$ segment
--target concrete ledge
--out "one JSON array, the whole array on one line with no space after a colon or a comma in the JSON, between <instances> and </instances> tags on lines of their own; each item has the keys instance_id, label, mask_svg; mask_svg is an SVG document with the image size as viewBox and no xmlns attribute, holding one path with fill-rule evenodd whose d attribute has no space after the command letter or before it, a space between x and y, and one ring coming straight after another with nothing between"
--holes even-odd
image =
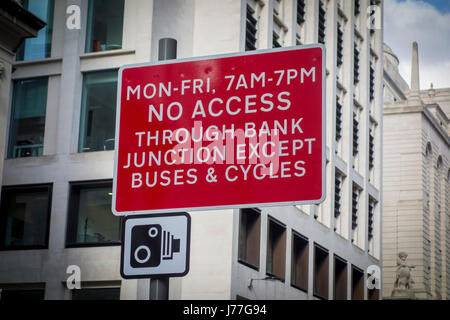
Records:
<instances>
[{"instance_id":1,"label":"concrete ledge","mask_svg":"<svg viewBox=\"0 0 450 320\"><path fill-rule=\"evenodd\" d=\"M112 50L96 52L86 53L80 55L80 60L85 59L98 58L110 56L124 55L135 54L135 50L133 49L115 49L117 50Z\"/></svg>"}]
</instances>

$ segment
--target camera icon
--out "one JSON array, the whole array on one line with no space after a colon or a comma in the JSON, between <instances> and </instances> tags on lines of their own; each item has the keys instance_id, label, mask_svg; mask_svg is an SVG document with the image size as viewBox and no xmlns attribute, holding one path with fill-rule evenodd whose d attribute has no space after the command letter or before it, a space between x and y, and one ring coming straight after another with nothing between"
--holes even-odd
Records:
<instances>
[{"instance_id":1,"label":"camera icon","mask_svg":"<svg viewBox=\"0 0 450 320\"><path fill-rule=\"evenodd\" d=\"M125 279L133 279L159 277L180 277L185 275L189 272L190 250L191 218L189 214L184 212L178 213L167 213L137 216L128 216L124 219L122 229L121 263L120 270L121 276Z\"/></svg>"},{"instance_id":2,"label":"camera icon","mask_svg":"<svg viewBox=\"0 0 450 320\"><path fill-rule=\"evenodd\" d=\"M134 268L139 268L156 267L160 265L162 260L169 260L173 259L174 253L180 253L180 239L175 238L170 232L163 229L161 225L157 224L152 224L150 225L141 225L133 227L132 231L133 235L131 246L130 265Z\"/></svg>"}]
</instances>

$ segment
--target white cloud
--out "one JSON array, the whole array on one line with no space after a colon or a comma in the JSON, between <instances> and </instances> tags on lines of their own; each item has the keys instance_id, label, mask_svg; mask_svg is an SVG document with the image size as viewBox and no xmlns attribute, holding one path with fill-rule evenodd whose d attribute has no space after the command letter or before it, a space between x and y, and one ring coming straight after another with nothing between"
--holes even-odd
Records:
<instances>
[{"instance_id":1,"label":"white cloud","mask_svg":"<svg viewBox=\"0 0 450 320\"><path fill-rule=\"evenodd\" d=\"M445 14L440 12L431 5L419 0L408 0L404 1L396 0L384 0L384 42L391 47L394 52L398 57L400 61L399 69L401 74L409 84L410 80L412 42L417 41L419 46L420 84L422 89L429 88L431 81L436 88L450 87L450 13Z\"/></svg>"}]
</instances>

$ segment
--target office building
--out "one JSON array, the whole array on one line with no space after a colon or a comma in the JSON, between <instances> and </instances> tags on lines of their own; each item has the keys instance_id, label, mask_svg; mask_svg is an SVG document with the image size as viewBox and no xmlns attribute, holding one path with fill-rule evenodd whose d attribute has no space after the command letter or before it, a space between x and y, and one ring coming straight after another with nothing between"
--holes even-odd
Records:
<instances>
[{"instance_id":1,"label":"office building","mask_svg":"<svg viewBox=\"0 0 450 320\"><path fill-rule=\"evenodd\" d=\"M382 1L356 0L203 0L199 1L131 0L28 0L28 5L39 3L39 13L47 20L47 27L36 42L27 41L16 58L12 80L13 87L9 108L7 155L4 165L0 231L0 285L4 296L24 294L52 299L114 298L127 299L149 299L149 280L123 280L119 275L120 253L120 219L111 214L117 69L124 65L158 61L158 40L167 37L177 39L177 58L185 58L318 43L326 46L326 200L322 204L271 208L191 212L192 227L190 271L185 277L170 279L168 299L379 299L382 290L368 290L366 284L368 266L381 267L382 167L382 32ZM67 266L78 265L81 271L81 290L69 290L66 286ZM80 29L66 27L68 5L79 6L81 15ZM373 12L375 25L367 26L367 12Z\"/></svg>"}]
</instances>

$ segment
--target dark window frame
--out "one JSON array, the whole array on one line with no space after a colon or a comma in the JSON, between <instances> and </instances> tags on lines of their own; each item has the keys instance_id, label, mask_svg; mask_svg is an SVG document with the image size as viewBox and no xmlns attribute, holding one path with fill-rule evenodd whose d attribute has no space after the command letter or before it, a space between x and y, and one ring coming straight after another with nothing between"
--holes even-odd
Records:
<instances>
[{"instance_id":1,"label":"dark window frame","mask_svg":"<svg viewBox=\"0 0 450 320\"><path fill-rule=\"evenodd\" d=\"M29 158L27 157L15 156L14 149L15 145L13 140L14 120L14 115L16 111L17 105L16 106L17 87L19 82L30 80L46 80L45 108L45 111L43 116L44 120L44 128L42 134L42 140L43 138L42 147L42 155L29 156L32 157L39 157L43 156L43 152L45 141L45 131L46 121L47 107L49 84L49 76L36 76L38 77L33 77L21 79L17 79L12 81L12 98L10 103L11 107L10 108L9 125L7 135L6 133L7 140L6 159Z\"/></svg>"},{"instance_id":2,"label":"dark window frame","mask_svg":"<svg viewBox=\"0 0 450 320\"><path fill-rule=\"evenodd\" d=\"M76 230L70 228L74 228L78 224L73 222L77 220L78 216L79 200L79 194L77 195L76 202L76 206L71 205L74 200L72 198L73 187L86 187L94 189L97 187L105 186L109 184L112 186L113 182L111 179L103 179L101 180L74 181L69 182L67 217L66 227L65 248L79 248L100 247L119 246L123 243L121 238L122 234L121 230L122 228L123 217L120 217L119 228L119 241L103 242L90 242L84 243L70 242L69 238L72 232L76 232ZM112 216L114 214L111 212Z\"/></svg>"},{"instance_id":3,"label":"dark window frame","mask_svg":"<svg viewBox=\"0 0 450 320\"><path fill-rule=\"evenodd\" d=\"M275 31L273 31L272 38L272 48L281 48L282 46L279 41L280 37L280 35Z\"/></svg>"},{"instance_id":4,"label":"dark window frame","mask_svg":"<svg viewBox=\"0 0 450 320\"><path fill-rule=\"evenodd\" d=\"M359 110L354 110L353 113L353 133L352 138L353 142L352 147L352 153L355 158L358 155L359 151L359 141L360 137L359 136L360 122L358 118L359 112Z\"/></svg>"},{"instance_id":5,"label":"dark window frame","mask_svg":"<svg viewBox=\"0 0 450 320\"><path fill-rule=\"evenodd\" d=\"M319 0L319 6L318 25L318 43L320 43L325 44L326 38L326 11L324 7L324 2L323 4L322 0Z\"/></svg>"},{"instance_id":6,"label":"dark window frame","mask_svg":"<svg viewBox=\"0 0 450 320\"><path fill-rule=\"evenodd\" d=\"M354 80L354 84L355 86L359 83L360 79L359 80L360 72L360 52L358 49L357 43L355 41L354 46L354 62L353 66L354 70L353 69Z\"/></svg>"},{"instance_id":7,"label":"dark window frame","mask_svg":"<svg viewBox=\"0 0 450 320\"><path fill-rule=\"evenodd\" d=\"M361 192L361 188L354 183L352 187L352 212L351 210L352 216L352 223L351 227L354 232L358 226L358 220L360 200Z\"/></svg>"},{"instance_id":8,"label":"dark window frame","mask_svg":"<svg viewBox=\"0 0 450 320\"><path fill-rule=\"evenodd\" d=\"M353 265L351 265L351 300L364 300L365 281L364 276L364 272L359 268ZM360 274L359 282L360 281L362 282L355 283L356 279L355 278L355 274L356 272ZM358 285L362 286L361 287L361 292L355 291L355 287ZM362 297L355 297L356 293L357 295L358 293L362 294Z\"/></svg>"},{"instance_id":9,"label":"dark window frame","mask_svg":"<svg viewBox=\"0 0 450 320\"><path fill-rule=\"evenodd\" d=\"M29 191L33 190L37 191L42 190L47 187L48 191L48 204L46 218L47 218L46 225L45 245L35 245L13 246L4 246L3 241L4 240L0 241L0 251L38 250L47 249L49 245L50 227L51 213L52 209L53 183L45 183L43 184L15 185L13 186L2 186L1 192L2 194L2 198L4 198L3 192L10 190L29 190ZM0 236L4 237L3 231L3 227L6 219L6 215L3 215L2 207L3 200L0 203Z\"/></svg>"},{"instance_id":10,"label":"dark window frame","mask_svg":"<svg viewBox=\"0 0 450 320\"><path fill-rule=\"evenodd\" d=\"M85 150L86 146L87 135L91 136L90 135L90 130L92 130L89 124L92 120L92 113L89 113L93 110L88 110L88 92L87 88L86 79L89 75L93 75L102 73L115 72L116 74L116 87L112 94L117 94L117 88L119 84L119 69L115 68L109 68L105 69L93 70L82 72L81 95L80 115L78 138L77 153L84 153L104 151L114 151L116 146L116 141L114 140L114 147L111 149L105 149ZM115 133L116 128L116 124L114 120L112 127ZM113 103L117 104L117 103L115 98ZM115 113L117 105L116 105L114 109ZM111 139L115 139L115 135L114 135Z\"/></svg>"},{"instance_id":11,"label":"dark window frame","mask_svg":"<svg viewBox=\"0 0 450 320\"><path fill-rule=\"evenodd\" d=\"M239 209L239 220L238 243L238 263L242 264L246 266L255 270L259 271L260 267L260 255L261 233L261 212L259 209L255 208L247 208L243 209ZM243 212L245 211L249 211L254 212L255 215L258 215L257 219L259 220L259 232L257 248L258 253L257 254L258 256L257 261L258 259L258 264L256 265L247 259L243 259L241 255L242 254L241 249L241 243L242 239L241 237L243 236L241 226L242 228L242 220L243 214L248 214ZM248 241L248 238L246 238L246 241ZM247 250L247 245L246 248Z\"/></svg>"},{"instance_id":12,"label":"dark window frame","mask_svg":"<svg viewBox=\"0 0 450 320\"><path fill-rule=\"evenodd\" d=\"M360 13L360 0L355 0L354 3L354 16L358 16Z\"/></svg>"},{"instance_id":13,"label":"dark window frame","mask_svg":"<svg viewBox=\"0 0 450 320\"><path fill-rule=\"evenodd\" d=\"M247 4L246 9L246 26L245 47L245 51L252 51L257 49L256 44L257 40L258 26L258 21L254 16L255 12L251 6Z\"/></svg>"},{"instance_id":14,"label":"dark window frame","mask_svg":"<svg viewBox=\"0 0 450 320\"><path fill-rule=\"evenodd\" d=\"M375 137L372 128L370 128L369 131L369 170L371 170L374 168L375 164Z\"/></svg>"},{"instance_id":15,"label":"dark window frame","mask_svg":"<svg viewBox=\"0 0 450 320\"><path fill-rule=\"evenodd\" d=\"M292 244L291 248L292 252L291 257L291 286L304 292L308 292L309 270L309 239L296 231L292 229ZM296 254L295 250L295 246L294 242L297 237L304 245L303 250L306 250L306 263L304 263L306 268L301 270L306 273L306 284L301 284L297 283L294 277L296 275L295 268L299 265L297 259L301 259Z\"/></svg>"},{"instance_id":16,"label":"dark window frame","mask_svg":"<svg viewBox=\"0 0 450 320\"><path fill-rule=\"evenodd\" d=\"M120 298L121 286L112 286L110 287L89 287L78 289L74 289L70 290L71 292L71 294L70 299L76 301L90 301L88 300L95 301L103 300L116 301L116 300L117 299L73 299L73 294L74 292L79 293L84 290L87 291L94 291L99 290L97 291L104 290L118 290L118 298L117 300L120 300Z\"/></svg>"},{"instance_id":17,"label":"dark window frame","mask_svg":"<svg viewBox=\"0 0 450 320\"><path fill-rule=\"evenodd\" d=\"M336 110L335 131L336 129L335 137L335 141L338 142L342 139L343 135L343 105L339 102L339 98L340 97L336 96Z\"/></svg>"},{"instance_id":18,"label":"dark window frame","mask_svg":"<svg viewBox=\"0 0 450 320\"><path fill-rule=\"evenodd\" d=\"M375 216L376 212L375 212L377 204L378 204L376 200L372 197L369 194L368 209L368 242L372 241L375 237L374 231L375 227Z\"/></svg>"},{"instance_id":19,"label":"dark window frame","mask_svg":"<svg viewBox=\"0 0 450 320\"><path fill-rule=\"evenodd\" d=\"M348 275L347 277L348 271L348 264L346 260L342 258L335 254L334 253L333 260L334 258L333 264L334 262L333 279L333 299L338 300L347 300L348 292L348 285L347 287L348 281ZM343 266L343 276L345 279L345 298L338 296L339 293L337 289L339 284L337 277L336 279L338 268L338 264L342 264L340 265Z\"/></svg>"},{"instance_id":20,"label":"dark window frame","mask_svg":"<svg viewBox=\"0 0 450 320\"><path fill-rule=\"evenodd\" d=\"M16 288L1 288L0 301L19 301L23 302L24 301L41 301L45 300L45 286L44 284L44 288L20 288L22 287ZM37 296L30 298L32 297L20 297L23 299L18 300L14 300L15 296L14 298L14 293L18 293L16 292L29 293L35 293L42 296L38 297ZM13 299L9 300L10 298L11 297L4 298L4 293L7 293L7 296L12 293L13 295Z\"/></svg>"},{"instance_id":21,"label":"dark window frame","mask_svg":"<svg viewBox=\"0 0 450 320\"><path fill-rule=\"evenodd\" d=\"M342 196L343 186L345 178L344 174L340 172L340 171L336 169L335 172L335 182L334 203L334 217L335 219L339 217L342 213L342 204L343 206L342 200Z\"/></svg>"},{"instance_id":22,"label":"dark window frame","mask_svg":"<svg viewBox=\"0 0 450 320\"><path fill-rule=\"evenodd\" d=\"M329 298L329 251L320 245L316 243L314 243L313 251L314 257L313 264L313 296L319 298L323 300L328 300ZM321 263L325 263L326 273L326 290L326 295L323 295L321 291L320 293L320 288L316 287L318 286L318 281L317 281L319 276L318 271L317 258L318 260L318 252L321 252L324 256L322 259L327 262L323 262Z\"/></svg>"},{"instance_id":23,"label":"dark window frame","mask_svg":"<svg viewBox=\"0 0 450 320\"><path fill-rule=\"evenodd\" d=\"M306 6L305 0L297 0L296 20L296 21L298 25L302 25L305 22Z\"/></svg>"},{"instance_id":24,"label":"dark window frame","mask_svg":"<svg viewBox=\"0 0 450 320\"><path fill-rule=\"evenodd\" d=\"M267 237L266 260L266 275L277 279L284 283L286 276L286 265L287 233L286 235L287 230L286 225L278 220L268 215L267 224ZM271 241L271 223L278 228L284 229L283 230L280 236L284 238L284 250L280 253L284 259L280 259L283 265L282 271L282 275L276 274L276 270L275 270L273 261L275 261L275 249L277 249L273 247L274 244ZM269 259L272 259L272 270L268 271ZM269 247L269 242L273 246ZM269 250L270 250L272 254L269 254Z\"/></svg>"},{"instance_id":25,"label":"dark window frame","mask_svg":"<svg viewBox=\"0 0 450 320\"><path fill-rule=\"evenodd\" d=\"M342 26L340 22L338 22L337 25L337 44L336 63L337 67L340 67L343 63L344 53L343 55L344 45L343 47L344 40L343 35L344 37L344 33L341 29Z\"/></svg>"},{"instance_id":26,"label":"dark window frame","mask_svg":"<svg viewBox=\"0 0 450 320\"><path fill-rule=\"evenodd\" d=\"M124 35L125 19L126 2L127 1L123 0L122 20L121 37L121 41L120 48L116 48L101 50L95 50L93 43L89 43L89 40L93 41L95 40L89 38L93 33L94 25L95 8L94 1L96 0L88 0L87 16L85 37L84 52L85 54L100 52L105 52L117 50L124 50L124 43L125 33Z\"/></svg>"},{"instance_id":27,"label":"dark window frame","mask_svg":"<svg viewBox=\"0 0 450 320\"><path fill-rule=\"evenodd\" d=\"M375 98L375 71L372 60L371 62L370 60L369 73L369 80L370 78L369 85L369 101L372 102ZM371 31L374 31L372 28Z\"/></svg>"},{"instance_id":28,"label":"dark window frame","mask_svg":"<svg viewBox=\"0 0 450 320\"><path fill-rule=\"evenodd\" d=\"M367 300L380 300L379 295L380 290L375 288L373 289L368 289L367 296ZM369 274L368 276L370 276Z\"/></svg>"}]
</instances>

